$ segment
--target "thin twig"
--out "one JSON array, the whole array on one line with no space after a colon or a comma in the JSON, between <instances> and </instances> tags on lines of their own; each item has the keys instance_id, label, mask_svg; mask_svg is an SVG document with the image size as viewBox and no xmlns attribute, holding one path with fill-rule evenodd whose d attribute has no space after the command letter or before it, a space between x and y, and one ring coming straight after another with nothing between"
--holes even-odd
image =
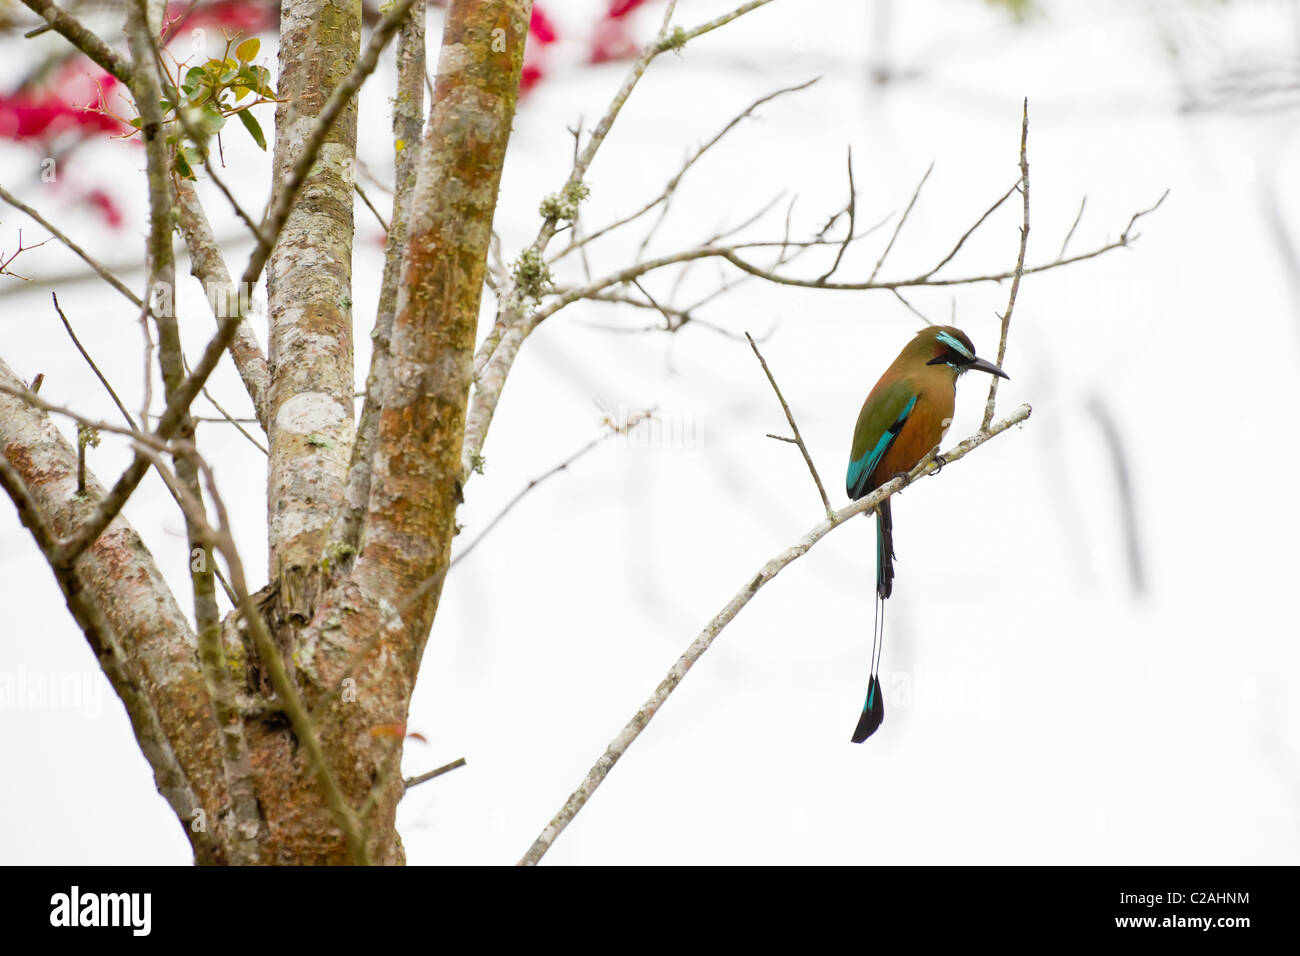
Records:
<instances>
[{"instance_id":1,"label":"thin twig","mask_svg":"<svg viewBox=\"0 0 1300 956\"><path fill-rule=\"evenodd\" d=\"M265 455L269 456L269 450L263 445L248 431L242 426L241 421L228 413L224 408L211 394L205 385L201 390L201 394L210 402L222 417L217 420L231 425L244 437L260 451ZM250 422L256 422L256 419L249 419Z\"/></svg>"},{"instance_id":2,"label":"thin twig","mask_svg":"<svg viewBox=\"0 0 1300 956\"><path fill-rule=\"evenodd\" d=\"M124 405L115 391L102 372L78 339L62 309L59 304L56 293L52 293L53 305L69 337L74 345L106 390L132 430L139 428L134 419Z\"/></svg>"},{"instance_id":3,"label":"thin twig","mask_svg":"<svg viewBox=\"0 0 1300 956\"><path fill-rule=\"evenodd\" d=\"M472 477L503 390L523 341L536 326L534 304L528 291L513 282L506 294L500 296L496 320L474 356L473 371L474 395L466 418L462 451L462 486ZM748 12L765 5L772 0L751 0L731 12L690 30L668 29L677 2L670 0L658 34L641 52L575 162L568 178L558 195L575 196L581 193L587 169L649 63L667 49L678 49L689 40L715 29ZM547 246L559 229L559 209L544 219L535 239L522 255L544 260Z\"/></svg>"},{"instance_id":4,"label":"thin twig","mask_svg":"<svg viewBox=\"0 0 1300 956\"><path fill-rule=\"evenodd\" d=\"M807 81L773 91L757 99L729 120L713 137L695 150L683 163L676 173L668 180L660 194L636 211L580 239L576 238L570 245L555 255L550 261L554 262L576 249L583 248L593 240L634 221L661 204L664 208L659 218L641 243L640 252L644 250L666 215L668 206L683 177L702 157L745 119L751 116L757 108L781 96L806 89L819 81L819 76Z\"/></svg>"},{"instance_id":5,"label":"thin twig","mask_svg":"<svg viewBox=\"0 0 1300 956\"><path fill-rule=\"evenodd\" d=\"M673 314L656 300L644 287L639 280L633 279L633 284L645 297L651 307L659 311L664 318L668 329L673 332L691 319L688 314L678 313L676 322Z\"/></svg>"},{"instance_id":6,"label":"thin twig","mask_svg":"<svg viewBox=\"0 0 1300 956\"><path fill-rule=\"evenodd\" d=\"M260 451L265 455L269 456L269 450L256 439L250 432L243 428L239 420L229 414L211 394L205 386L201 391L202 395L211 403L221 416L219 420L231 425L244 437ZM249 421L257 421L253 419Z\"/></svg>"},{"instance_id":7,"label":"thin twig","mask_svg":"<svg viewBox=\"0 0 1300 956\"><path fill-rule=\"evenodd\" d=\"M1020 144L1019 163L1021 172L1020 191L1022 195L1023 220L1017 261L1009 292L1008 305L1002 316L999 346L995 364L1001 367L1004 362L1009 326L1024 268L1030 224L1030 192L1029 169L1027 158L1027 141L1029 125L1027 96L1022 105L1022 134ZM989 376L992 380L981 425L981 430L986 430L993 420L999 375Z\"/></svg>"},{"instance_id":8,"label":"thin twig","mask_svg":"<svg viewBox=\"0 0 1300 956\"><path fill-rule=\"evenodd\" d=\"M142 300L103 264L88 254L85 250L47 220L38 212L0 186L0 198L10 205L26 214L41 225L71 251L83 260L97 274L106 281L138 308L142 307Z\"/></svg>"},{"instance_id":9,"label":"thin twig","mask_svg":"<svg viewBox=\"0 0 1300 956\"><path fill-rule=\"evenodd\" d=\"M910 200L899 219L888 243L882 253L869 277L868 282L874 281L896 241L918 199L923 187L934 167L934 163L932 162L918 183ZM824 278L818 281L825 282Z\"/></svg>"},{"instance_id":10,"label":"thin twig","mask_svg":"<svg viewBox=\"0 0 1300 956\"><path fill-rule=\"evenodd\" d=\"M466 765L466 759L463 757L428 772L409 778L404 779L403 784L406 790L445 774L458 768Z\"/></svg>"},{"instance_id":11,"label":"thin twig","mask_svg":"<svg viewBox=\"0 0 1300 956\"><path fill-rule=\"evenodd\" d=\"M961 236L949 253L925 274L925 278L931 277L941 269L956 256L970 236L1016 191L1017 184L1013 183L1011 187L977 219L975 223Z\"/></svg>"},{"instance_id":12,"label":"thin twig","mask_svg":"<svg viewBox=\"0 0 1300 956\"><path fill-rule=\"evenodd\" d=\"M179 180L174 183L179 227L190 253L191 273L202 285L210 310L220 326L221 320L234 312L243 314L249 303L251 287L235 287L220 245L213 234L204 209L191 181ZM267 395L269 391L270 371L265 354L249 322L240 322L228 347L229 352L251 401L258 422L265 431L269 426L266 417Z\"/></svg>"},{"instance_id":13,"label":"thin twig","mask_svg":"<svg viewBox=\"0 0 1300 956\"><path fill-rule=\"evenodd\" d=\"M669 671L662 682L610 744L560 810L542 831L520 861L520 865L536 865L663 705L688 672L718 636L763 586L777 576L781 570L804 555L829 532L857 515L870 511L888 497L920 478L935 472L942 466L929 455L907 475L896 477L868 495L833 513L813 527L799 542L775 556L750 578L699 634ZM1023 405L989 430L976 433L945 454L945 468L991 438L1029 418L1031 406Z\"/></svg>"},{"instance_id":14,"label":"thin twig","mask_svg":"<svg viewBox=\"0 0 1300 956\"><path fill-rule=\"evenodd\" d=\"M92 60L123 83L129 86L131 82L131 66L128 60L110 47L72 15L50 0L22 0L25 5L44 19L49 27L57 31Z\"/></svg>"},{"instance_id":15,"label":"thin twig","mask_svg":"<svg viewBox=\"0 0 1300 956\"><path fill-rule=\"evenodd\" d=\"M1062 243L1058 254L1058 258L1064 258L1069 243L1082 219L1086 205L1087 198L1086 194L1082 199L1076 216Z\"/></svg>"},{"instance_id":16,"label":"thin twig","mask_svg":"<svg viewBox=\"0 0 1300 956\"><path fill-rule=\"evenodd\" d=\"M528 482L484 528L480 534L451 560L449 569L468 556L509 512L530 492L541 483L563 471L610 438L618 434L626 435L644 421L652 416L649 410L630 415L625 422L616 425L612 425L551 469Z\"/></svg>"},{"instance_id":17,"label":"thin twig","mask_svg":"<svg viewBox=\"0 0 1300 956\"><path fill-rule=\"evenodd\" d=\"M55 238L52 236L41 242L31 246L24 246L22 238L22 230L18 229L18 249L8 256L0 256L0 275L7 275L29 283L30 279L13 271L10 267L15 260L25 252L39 248Z\"/></svg>"},{"instance_id":18,"label":"thin twig","mask_svg":"<svg viewBox=\"0 0 1300 956\"><path fill-rule=\"evenodd\" d=\"M263 235L259 226L244 209L224 182L217 174L205 150L204 161L204 166L208 176L223 194L237 216L251 232L255 240L261 245L267 245L267 240ZM192 130L184 110L180 110L177 114L191 139L199 142L203 142Z\"/></svg>"},{"instance_id":19,"label":"thin twig","mask_svg":"<svg viewBox=\"0 0 1300 956\"><path fill-rule=\"evenodd\" d=\"M838 269L846 250L854 238L855 215L856 209L856 190L854 181L851 146L848 148L847 161L849 198L846 210L849 220L847 232L830 269L820 277L820 281L824 281L830 278Z\"/></svg>"},{"instance_id":20,"label":"thin twig","mask_svg":"<svg viewBox=\"0 0 1300 956\"><path fill-rule=\"evenodd\" d=\"M366 206L373 214L378 222L387 234L392 228L368 197L358 181L354 181L354 188L356 192Z\"/></svg>"},{"instance_id":21,"label":"thin twig","mask_svg":"<svg viewBox=\"0 0 1300 956\"><path fill-rule=\"evenodd\" d=\"M41 397L28 387L12 387L0 381L0 394L10 394L20 398L28 404L45 412L64 416L75 422L101 431L124 436L140 446L161 452L172 453L175 451L170 444L151 433L137 428L133 425L129 427L98 419L91 418L68 407L52 403Z\"/></svg>"},{"instance_id":22,"label":"thin twig","mask_svg":"<svg viewBox=\"0 0 1300 956\"><path fill-rule=\"evenodd\" d=\"M893 295L910 311L928 325L934 325L935 323L913 306L909 300L902 295L897 288L890 290Z\"/></svg>"},{"instance_id":23,"label":"thin twig","mask_svg":"<svg viewBox=\"0 0 1300 956\"><path fill-rule=\"evenodd\" d=\"M832 516L834 512L814 463L799 430L791 409L782 394L771 371L752 336L747 331L745 335L779 401L794 434L793 442L797 445L806 463L814 481L828 517Z\"/></svg>"}]
</instances>

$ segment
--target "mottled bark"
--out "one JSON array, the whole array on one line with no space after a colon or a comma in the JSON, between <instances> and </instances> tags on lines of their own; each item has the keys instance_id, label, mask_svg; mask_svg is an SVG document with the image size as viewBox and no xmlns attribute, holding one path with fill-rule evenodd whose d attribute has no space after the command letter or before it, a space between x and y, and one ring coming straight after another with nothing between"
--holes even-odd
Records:
<instances>
[{"instance_id":1,"label":"mottled bark","mask_svg":"<svg viewBox=\"0 0 1300 956\"><path fill-rule=\"evenodd\" d=\"M397 96L393 104L393 120L395 180L393 211L385 249L385 263L372 342L372 357L365 398L351 458L346 507L333 529L330 558L350 567L359 544L369 503L373 456L376 444L381 406L374 390L378 369L387 355L405 259L410 216L419 165L424 117L424 94L427 76L425 27L426 7L416 3L397 37L395 51L398 67Z\"/></svg>"},{"instance_id":2,"label":"mottled bark","mask_svg":"<svg viewBox=\"0 0 1300 956\"><path fill-rule=\"evenodd\" d=\"M460 461L476 326L498 186L511 130L531 0L457 1L449 6L428 133L416 161L399 162L404 198L390 265L382 307L391 333L374 366L374 434L357 456L367 459L372 479L360 500L356 564L329 561L328 532L341 515L352 439L351 216L355 106L348 105L318 154L304 147L317 123L359 86L408 7L400 3L387 14L358 62L360 4L291 0L283 5L282 67L275 167L281 189L299 163L305 186L286 219L292 192L286 189L261 227L272 237L283 222L270 262L270 339L265 407L272 448L269 487L271 583L250 597L239 566L230 569L242 606L213 633L211 593L197 594L196 608L206 641L189 626L142 544L118 514L154 454L139 455L108 495L91 476L85 495L76 495L76 452L22 396L22 382L0 364L0 383L19 394L0 394L0 479L53 569L71 608L131 716L139 742L179 820L188 825L202 809L205 828L187 828L198 863L401 863L405 857L393 822L402 789L399 734L437 606L460 499ZM187 379L172 325L161 329L168 406L148 444L189 437L188 405L227 347L238 346L240 315L226 316ZM155 142L150 157L151 263L156 277L170 268L172 192ZM230 281L186 184L180 184L181 219L206 283ZM176 468L206 568L215 536L182 453ZM154 82L134 76L146 127L159 120ZM139 0L133 0L136 70L150 58ZM421 30L415 23L407 28L403 75L415 78ZM419 101L398 105L398 137L419 132ZM254 283L267 259L257 249L240 281Z\"/></svg>"},{"instance_id":3,"label":"mottled bark","mask_svg":"<svg viewBox=\"0 0 1300 956\"><path fill-rule=\"evenodd\" d=\"M405 273L399 292L389 348L377 365L374 387L380 408L367 519L361 553L354 567L321 604L298 646L299 667L324 694L317 702L323 733L336 753L352 755L343 768L376 781L367 822L378 859L401 854L393 823L403 786L397 768L401 748L370 733L378 725L403 721L446 572L460 496L460 460L478 314L498 186L512 123L531 1L513 0L491 3L456 0L447 11L431 114L422 149L410 221ZM338 690L347 677L355 681L356 700L345 701Z\"/></svg>"},{"instance_id":4,"label":"mottled bark","mask_svg":"<svg viewBox=\"0 0 1300 956\"><path fill-rule=\"evenodd\" d=\"M314 166L272 252L267 271L271 384L267 409L269 446L268 519L271 576L283 584L283 596L302 618L308 616L318 585L313 570L320 560L329 525L342 508L354 427L353 395L354 389L351 273L354 178L357 118L355 98L343 111L320 150ZM277 106L273 171L277 183L284 184L303 149L305 139L333 90L347 75L359 56L361 23L361 0L287 0L282 4L278 91L285 100Z\"/></svg>"},{"instance_id":5,"label":"mottled bark","mask_svg":"<svg viewBox=\"0 0 1300 956\"><path fill-rule=\"evenodd\" d=\"M227 862L222 843L222 823L228 800L222 773L219 736L198 659L196 636L171 593L146 546L120 515L80 556L70 570L55 572L69 607L128 714L138 742L154 770L157 787L185 827L199 862ZM45 415L12 394L0 393L0 452L21 478L50 534L66 537L83 522L104 490L91 474L85 496L77 496L77 453ZM21 389L23 382L0 361L0 385ZM191 829L196 809L205 811L206 829Z\"/></svg>"}]
</instances>

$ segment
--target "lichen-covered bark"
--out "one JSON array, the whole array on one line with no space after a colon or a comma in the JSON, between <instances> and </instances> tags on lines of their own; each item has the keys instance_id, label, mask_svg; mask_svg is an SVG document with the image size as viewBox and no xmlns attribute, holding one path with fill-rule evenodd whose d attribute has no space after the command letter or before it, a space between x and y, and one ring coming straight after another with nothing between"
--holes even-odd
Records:
<instances>
[{"instance_id":1,"label":"lichen-covered bark","mask_svg":"<svg viewBox=\"0 0 1300 956\"><path fill-rule=\"evenodd\" d=\"M398 67L397 95L393 103L393 120L395 180L393 212L385 250L385 263L372 342L371 370L367 378L367 388L351 458L346 507L332 531L335 555L350 564L359 543L368 509L373 459L381 407L374 391L377 370L387 354L405 259L411 205L416 183L424 122L424 95L427 73L426 69L425 4L421 2L414 5L396 40L395 51Z\"/></svg>"},{"instance_id":2,"label":"lichen-covered bark","mask_svg":"<svg viewBox=\"0 0 1300 956\"><path fill-rule=\"evenodd\" d=\"M219 738L198 658L197 639L142 540L119 515L59 581L72 612L129 715L140 747L154 769L157 786L184 825L193 822L196 809L205 811L206 830L186 829L199 862L226 862L221 829L228 801L223 778ZM12 394L0 393L0 452L20 475L51 533L66 537L85 519L105 490L89 475L86 496L77 496L77 455L46 415ZM0 385L21 389L22 381L0 360Z\"/></svg>"},{"instance_id":3,"label":"lichen-covered bark","mask_svg":"<svg viewBox=\"0 0 1300 956\"><path fill-rule=\"evenodd\" d=\"M308 609L313 602L312 568L319 563L329 526L343 502L354 424L354 393L351 270L357 103L353 99L335 124L269 259L268 276L270 390L267 411L270 458L268 489L268 521L271 575L285 582L285 597ZM356 62L360 46L361 0L286 0L282 3L278 93L286 99L277 106L274 168L276 182L283 183L302 151L304 139L331 93Z\"/></svg>"},{"instance_id":4,"label":"lichen-covered bark","mask_svg":"<svg viewBox=\"0 0 1300 956\"><path fill-rule=\"evenodd\" d=\"M0 383L20 394L0 394L0 478L37 536L76 617L128 711L161 790L184 825L204 810L206 829L186 828L199 863L401 863L405 857L394 823L401 792L400 733L448 563L460 491L460 461L477 318L497 192L512 124L531 0L453 0L447 11L435 96L411 194L404 271L392 309L391 338L374 368L375 430L359 557L348 567L321 554L332 522L341 514L352 437L351 220L355 117L350 111L323 150L274 252L269 280L271 333L266 406L272 449L269 487L271 582L221 625L219 643L202 648L142 543L120 516L71 564L64 550L105 494L92 477L85 497L76 496L76 452L22 395L22 382L0 363ZM277 119L277 176L284 176L328 92L356 59L360 5L285 0L280 94L290 98ZM268 692L266 647L273 641L288 674L272 674L279 697ZM211 342L200 363L208 370L232 338L226 334ZM269 629L253 651L248 624L257 610ZM185 414L178 409L162 419L160 435L174 435ZM228 716L238 721L240 749L219 725ZM170 241L170 229L154 228L155 247ZM189 392L164 375L183 407ZM317 746L323 759L310 766L305 752ZM254 786L235 793L231 780ZM394 27L401 7L383 20ZM217 677L230 692L214 692Z\"/></svg>"},{"instance_id":5,"label":"lichen-covered bark","mask_svg":"<svg viewBox=\"0 0 1300 956\"><path fill-rule=\"evenodd\" d=\"M375 726L404 721L422 652L434 618L448 561L460 496L460 460L478 314L494 209L515 107L531 0L454 0L447 9L432 106L421 155L410 220L405 272L399 293L389 347L376 368L373 385L380 410L366 525L357 563L322 603L299 645L300 670L308 670L324 694L320 702L335 753L352 755L342 768L380 781L367 822L375 837L377 856L400 854L393 823L402 783L395 769L401 748L371 734ZM336 690L346 677L356 681L356 700L344 701Z\"/></svg>"}]
</instances>

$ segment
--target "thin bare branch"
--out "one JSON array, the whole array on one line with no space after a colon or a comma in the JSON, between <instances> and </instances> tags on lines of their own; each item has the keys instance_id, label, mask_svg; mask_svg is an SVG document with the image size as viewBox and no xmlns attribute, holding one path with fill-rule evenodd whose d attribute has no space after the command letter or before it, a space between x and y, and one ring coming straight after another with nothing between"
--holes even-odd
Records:
<instances>
[{"instance_id":1,"label":"thin bare branch","mask_svg":"<svg viewBox=\"0 0 1300 956\"><path fill-rule=\"evenodd\" d=\"M6 256L0 254L0 275L6 275L27 282L31 281L27 277L11 270L12 263L24 253L40 247L53 240L52 236L41 242L31 246L23 245L22 232L19 228L18 233L18 247L14 252Z\"/></svg>"},{"instance_id":2,"label":"thin bare branch","mask_svg":"<svg viewBox=\"0 0 1300 956\"><path fill-rule=\"evenodd\" d=\"M209 179L215 184L225 197L237 216L251 232L254 239L259 245L267 246L267 240L263 234L260 227L244 209L213 167L210 156L205 153L204 158L204 166ZM177 115L182 121L192 139L203 142L200 136L190 132L191 128L186 117L186 112L182 109Z\"/></svg>"},{"instance_id":3,"label":"thin bare branch","mask_svg":"<svg viewBox=\"0 0 1300 956\"><path fill-rule=\"evenodd\" d=\"M1031 414L1031 406L1023 405L989 430L976 433L945 454L942 466L929 455L905 476L896 477L868 495L833 513L816 525L796 543L771 559L749 579L691 643L652 694L610 744L560 810L542 831L520 861L520 865L536 865L593 794L614 766L657 713L685 676L723 630L762 588L790 564L804 555L829 532L859 514L869 512L881 502L913 482L955 462L989 439L1026 420Z\"/></svg>"},{"instance_id":4,"label":"thin bare branch","mask_svg":"<svg viewBox=\"0 0 1300 956\"><path fill-rule=\"evenodd\" d=\"M772 1L768 0L751 0L728 13L689 30L668 29L676 6L676 0L669 0L659 32L642 50L574 163L570 175L558 195L576 195L581 188L587 171L621 111L651 61L668 49L681 49L684 44ZM502 357L492 375L493 388L476 391L466 438L464 481L473 473L472 462L477 459L504 383L518 349L517 335L508 335L508 329L526 321L526 298L513 288L498 312L497 320L474 357L474 381L479 384L489 361L494 357L499 345L509 337L511 350ZM545 216L536 238L524 254L543 259L546 248L558 230L561 221L556 214ZM528 321L529 330L536 325Z\"/></svg>"},{"instance_id":5,"label":"thin bare branch","mask_svg":"<svg viewBox=\"0 0 1300 956\"><path fill-rule=\"evenodd\" d=\"M805 461L816 486L827 515L831 517L834 512L819 475L789 406L782 394L771 371L752 336L746 331L745 336L749 343L772 387L791 427L794 435L793 439L784 439L797 445Z\"/></svg>"},{"instance_id":6,"label":"thin bare branch","mask_svg":"<svg viewBox=\"0 0 1300 956\"><path fill-rule=\"evenodd\" d=\"M571 243L552 257L549 262L554 263L570 253L623 226L630 224L661 205L667 205L684 176L701 158L744 120L752 115L757 108L784 95L804 90L818 82L819 76L804 82L779 89L758 98L733 117L709 140L692 152L675 174L670 178L657 196L632 213L580 238L576 236Z\"/></svg>"},{"instance_id":7,"label":"thin bare branch","mask_svg":"<svg viewBox=\"0 0 1300 956\"><path fill-rule=\"evenodd\" d=\"M890 290L893 295L911 312L928 325L936 324L921 312L906 298L902 294L897 288Z\"/></svg>"},{"instance_id":8,"label":"thin bare branch","mask_svg":"<svg viewBox=\"0 0 1300 956\"><path fill-rule=\"evenodd\" d=\"M23 212L42 226L71 251L79 257L97 274L106 281L138 308L142 307L142 300L103 264L88 254L85 250L47 220L38 212L0 186L0 199Z\"/></svg>"},{"instance_id":9,"label":"thin bare branch","mask_svg":"<svg viewBox=\"0 0 1300 956\"><path fill-rule=\"evenodd\" d=\"M192 183L187 180L177 180L175 191L180 230L190 254L191 274L201 282L210 308L219 325L223 319L235 314L243 315L253 288L248 286L236 287L230 275L227 264ZM264 352L250 322L240 321L228 346L228 350L252 403L256 420L265 431L268 426L266 404L271 372Z\"/></svg>"},{"instance_id":10,"label":"thin bare branch","mask_svg":"<svg viewBox=\"0 0 1300 956\"><path fill-rule=\"evenodd\" d=\"M932 162L918 183L910 200L899 219L888 243L882 253L869 277L868 282L874 281L894 245L919 197L920 192L933 170L934 166ZM820 281L825 282L824 278Z\"/></svg>"},{"instance_id":11,"label":"thin bare branch","mask_svg":"<svg viewBox=\"0 0 1300 956\"><path fill-rule=\"evenodd\" d=\"M849 220L847 232L834 261L830 269L820 277L820 281L826 281L838 270L844 254L854 238L854 232L856 208L856 190L854 181L851 146L847 156L847 165L849 192L849 197L846 209Z\"/></svg>"},{"instance_id":12,"label":"thin bare branch","mask_svg":"<svg viewBox=\"0 0 1300 956\"><path fill-rule=\"evenodd\" d=\"M27 7L43 18L48 26L58 32L93 61L129 87L131 81L131 66L127 59L110 47L72 15L51 0L21 0Z\"/></svg>"},{"instance_id":13,"label":"thin bare branch","mask_svg":"<svg viewBox=\"0 0 1300 956\"><path fill-rule=\"evenodd\" d=\"M408 790L413 787L438 777L458 768L466 765L466 761L463 757L428 772L403 780L404 789Z\"/></svg>"},{"instance_id":14,"label":"thin bare branch","mask_svg":"<svg viewBox=\"0 0 1300 956\"><path fill-rule=\"evenodd\" d=\"M543 482L568 468L597 447L615 435L626 435L644 421L652 417L652 413L648 410L628 416L624 423L612 423L600 434L546 472L528 482L484 528L480 534L451 560L449 568L466 558L526 495Z\"/></svg>"},{"instance_id":15,"label":"thin bare branch","mask_svg":"<svg viewBox=\"0 0 1300 956\"><path fill-rule=\"evenodd\" d=\"M78 339L69 321L60 306L56 294L52 293L53 305L70 339L78 351L109 394L115 404L133 431L138 429L136 422L124 405L115 391L102 372Z\"/></svg>"},{"instance_id":16,"label":"thin bare branch","mask_svg":"<svg viewBox=\"0 0 1300 956\"><path fill-rule=\"evenodd\" d=\"M389 222L385 220L380 212L375 206L366 194L359 181L354 181L354 190L374 216L379 225L384 229L385 233L389 233L391 229Z\"/></svg>"},{"instance_id":17,"label":"thin bare branch","mask_svg":"<svg viewBox=\"0 0 1300 956\"><path fill-rule=\"evenodd\" d=\"M1086 194L1081 200L1079 208L1075 218L1061 245L1058 255L1058 259L1065 257L1068 246L1077 228L1080 223L1085 210L1087 198Z\"/></svg>"},{"instance_id":18,"label":"thin bare branch","mask_svg":"<svg viewBox=\"0 0 1300 956\"><path fill-rule=\"evenodd\" d=\"M1021 173L1020 190L1022 196L1023 220L1017 261L1009 292L1008 306L1001 317L1000 339L996 363L1000 367L1004 362L1009 326L1024 268L1030 225L1030 192L1029 169L1027 158L1027 141L1029 125L1027 96L1023 102L1022 125L1019 159ZM981 430L987 430L994 415L999 376L989 376L992 380L981 425Z\"/></svg>"},{"instance_id":19,"label":"thin bare branch","mask_svg":"<svg viewBox=\"0 0 1300 956\"><path fill-rule=\"evenodd\" d=\"M967 229L947 255L925 274L924 278L929 278L941 269L955 257L969 238L1016 190L1017 184L1013 183L1011 187L977 219L975 223Z\"/></svg>"}]
</instances>

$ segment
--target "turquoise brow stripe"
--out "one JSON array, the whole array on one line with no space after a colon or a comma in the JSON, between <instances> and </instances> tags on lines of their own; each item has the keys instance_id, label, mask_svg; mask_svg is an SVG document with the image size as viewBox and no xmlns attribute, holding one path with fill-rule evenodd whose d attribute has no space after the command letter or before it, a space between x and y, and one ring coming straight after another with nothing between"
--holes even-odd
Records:
<instances>
[{"instance_id":1,"label":"turquoise brow stripe","mask_svg":"<svg viewBox=\"0 0 1300 956\"><path fill-rule=\"evenodd\" d=\"M946 332L941 332L935 337L939 341L945 343L968 359L974 359L973 353L957 339Z\"/></svg>"}]
</instances>

